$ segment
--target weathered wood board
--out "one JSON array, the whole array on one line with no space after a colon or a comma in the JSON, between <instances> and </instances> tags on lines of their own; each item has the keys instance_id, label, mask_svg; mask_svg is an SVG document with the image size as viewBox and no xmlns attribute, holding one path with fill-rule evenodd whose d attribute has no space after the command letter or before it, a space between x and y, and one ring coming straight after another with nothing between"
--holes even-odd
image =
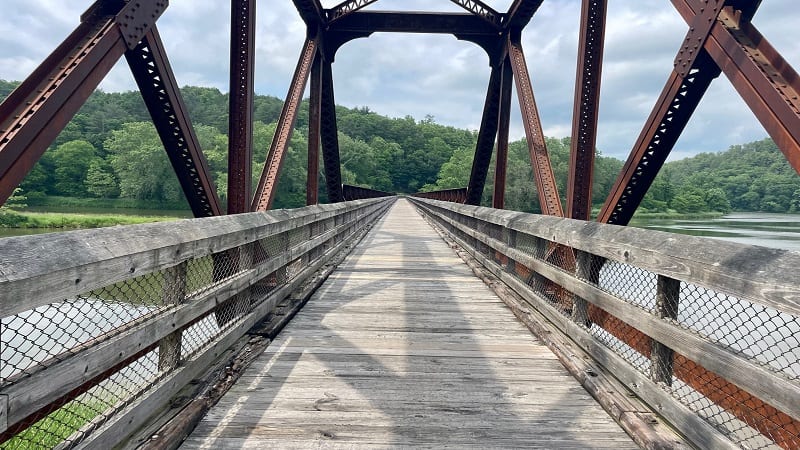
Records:
<instances>
[{"instance_id":1,"label":"weathered wood board","mask_svg":"<svg viewBox=\"0 0 800 450\"><path fill-rule=\"evenodd\" d=\"M635 444L567 372L545 346L541 345L482 281L478 279L405 200L400 200L318 291L295 318L197 427L181 448L377 448L413 446L423 448L636 448Z\"/></svg>"}]
</instances>

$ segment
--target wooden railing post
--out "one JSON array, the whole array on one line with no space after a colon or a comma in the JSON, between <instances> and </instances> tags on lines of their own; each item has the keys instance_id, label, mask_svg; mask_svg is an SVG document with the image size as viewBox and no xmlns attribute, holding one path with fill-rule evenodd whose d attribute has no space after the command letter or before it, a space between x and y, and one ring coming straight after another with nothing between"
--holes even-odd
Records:
<instances>
[{"instance_id":1,"label":"wooden railing post","mask_svg":"<svg viewBox=\"0 0 800 450\"><path fill-rule=\"evenodd\" d=\"M164 270L163 275L164 279L163 300L164 305L178 305L184 303L187 283L187 263L185 261L177 265ZM182 334L182 330L176 330L159 341L159 361L158 366L160 371L168 371L177 367L180 363Z\"/></svg>"},{"instance_id":2,"label":"wooden railing post","mask_svg":"<svg viewBox=\"0 0 800 450\"><path fill-rule=\"evenodd\" d=\"M677 319L679 302L680 286L680 281L665 276L659 275L657 281L656 304L655 303L654 313L658 318L673 319ZM672 381L674 351L665 345L655 340L652 340L651 363L651 379L656 382L664 383L670 386Z\"/></svg>"},{"instance_id":3,"label":"wooden railing post","mask_svg":"<svg viewBox=\"0 0 800 450\"><path fill-rule=\"evenodd\" d=\"M576 274L577 278L584 280L590 283L596 284L599 279L599 270L594 270L592 266L592 262L595 258L592 254L584 251L576 250ZM574 322L582 326L589 324L588 302L579 296L574 295L572 300L573 302L571 317Z\"/></svg>"},{"instance_id":4,"label":"wooden railing post","mask_svg":"<svg viewBox=\"0 0 800 450\"><path fill-rule=\"evenodd\" d=\"M504 228L505 238L506 244L509 248L516 249L517 241L517 231L513 229L508 228ZM509 256L507 256L506 271L510 273L515 273L515 269L516 261Z\"/></svg>"}]
</instances>

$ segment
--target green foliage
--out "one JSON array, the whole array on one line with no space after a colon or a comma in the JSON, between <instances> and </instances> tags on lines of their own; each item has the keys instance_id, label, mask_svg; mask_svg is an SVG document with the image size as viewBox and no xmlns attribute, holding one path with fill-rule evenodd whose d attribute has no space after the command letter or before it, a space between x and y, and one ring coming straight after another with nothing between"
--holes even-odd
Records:
<instances>
[{"instance_id":1,"label":"green foliage","mask_svg":"<svg viewBox=\"0 0 800 450\"><path fill-rule=\"evenodd\" d=\"M188 206L139 92L107 93L98 90L92 95L21 184L32 204L40 204L54 196L68 196L97 201L119 197L118 201L152 208ZM401 193L467 187L478 133L437 124L431 115L417 122L413 117L393 118L379 115L366 107L348 108L336 106L343 182L384 191ZM688 159L667 163L654 181L640 208L642 213L757 211L800 212L800 178L770 139L735 146L722 153L704 153ZM182 94L221 201L226 202L227 160L228 96L215 88L183 87ZM301 104L296 129L284 158L274 208L302 206L305 202L307 155L307 102ZM540 212L538 198L525 139L510 143L506 192L506 208L530 212ZM253 190L257 186L283 102L271 96L255 96L254 103ZM621 161L596 154L592 193L593 210L599 210L622 167ZM560 195L565 205L570 138L545 138ZM494 163L489 168L482 204L491 204ZM19 83L0 80L0 99L8 95ZM320 171L321 201L325 201L324 171Z\"/></svg>"},{"instance_id":2,"label":"green foliage","mask_svg":"<svg viewBox=\"0 0 800 450\"><path fill-rule=\"evenodd\" d=\"M119 196L120 192L118 184L112 167L106 160L99 159L92 161L86 173L85 182L86 191L92 195L97 197L108 198L113 198Z\"/></svg>"}]
</instances>

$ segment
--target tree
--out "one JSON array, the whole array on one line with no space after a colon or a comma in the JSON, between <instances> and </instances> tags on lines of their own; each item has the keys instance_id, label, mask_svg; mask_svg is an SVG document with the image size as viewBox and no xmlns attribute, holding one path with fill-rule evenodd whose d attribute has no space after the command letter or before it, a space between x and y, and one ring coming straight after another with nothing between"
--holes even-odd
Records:
<instances>
[{"instance_id":1,"label":"tree","mask_svg":"<svg viewBox=\"0 0 800 450\"><path fill-rule=\"evenodd\" d=\"M708 209L716 212L727 213L731 211L731 205L724 191L720 188L712 188L705 192L704 201Z\"/></svg>"},{"instance_id":2,"label":"tree","mask_svg":"<svg viewBox=\"0 0 800 450\"><path fill-rule=\"evenodd\" d=\"M124 124L121 130L116 130L111 133L111 137L105 142L105 148L110 152L110 162L119 181L120 195L124 197L162 202L167 201L176 201L182 198L179 184L154 126L147 122L134 122Z\"/></svg>"},{"instance_id":3,"label":"tree","mask_svg":"<svg viewBox=\"0 0 800 450\"><path fill-rule=\"evenodd\" d=\"M694 188L687 188L680 192L674 197L671 205L678 213L695 213L706 210L707 206L703 198L703 193Z\"/></svg>"},{"instance_id":4,"label":"tree","mask_svg":"<svg viewBox=\"0 0 800 450\"><path fill-rule=\"evenodd\" d=\"M87 171L85 182L86 191L97 197L108 198L113 198L119 196L120 192L119 186L111 166L107 161L98 158L91 163Z\"/></svg>"},{"instance_id":5,"label":"tree","mask_svg":"<svg viewBox=\"0 0 800 450\"><path fill-rule=\"evenodd\" d=\"M51 152L50 159L54 168L54 181L53 190L56 194L68 196L83 197L87 195L86 187L84 182L89 168L93 162L99 159L95 147L87 141L79 140L64 143Z\"/></svg>"}]
</instances>

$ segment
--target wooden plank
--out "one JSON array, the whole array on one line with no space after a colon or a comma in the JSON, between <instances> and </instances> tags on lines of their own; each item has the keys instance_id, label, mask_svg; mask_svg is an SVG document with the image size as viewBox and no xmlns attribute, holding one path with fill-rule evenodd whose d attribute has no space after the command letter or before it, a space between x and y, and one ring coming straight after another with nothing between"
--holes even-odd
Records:
<instances>
[{"instance_id":1,"label":"wooden plank","mask_svg":"<svg viewBox=\"0 0 800 450\"><path fill-rule=\"evenodd\" d=\"M738 447L719 432L710 424L675 399L646 376L639 372L620 356L600 343L581 326L574 323L546 301L537 296L527 285L484 256L475 252L457 237L450 237L466 250L488 270L526 300L536 311L558 327L566 335L625 384L649 405L658 405L660 415L664 417L693 443L701 448L724 448L733 449Z\"/></svg>"},{"instance_id":2,"label":"wooden plank","mask_svg":"<svg viewBox=\"0 0 800 450\"><path fill-rule=\"evenodd\" d=\"M198 219L189 219L165 223L157 223L10 238L0 240L0 317L5 317L127 279L173 266L185 260L204 256L350 211L361 209L373 211L389 200L373 199L344 203L337 207L318 205L289 211L283 210Z\"/></svg>"},{"instance_id":3,"label":"wooden plank","mask_svg":"<svg viewBox=\"0 0 800 450\"><path fill-rule=\"evenodd\" d=\"M91 434L88 440L80 444L79 448L112 448L142 425L169 401L171 397L228 350L242 335L270 312L280 300L285 298L304 284L316 271L321 269L330 259L361 236L357 232L348 236L332 247L315 261L304 268L302 272L283 286L274 291L236 324L218 336L212 345L197 354L182 367L166 376L142 398L138 399ZM381 211L379 207L371 214L379 214Z\"/></svg>"},{"instance_id":4,"label":"wooden plank","mask_svg":"<svg viewBox=\"0 0 800 450\"><path fill-rule=\"evenodd\" d=\"M800 283L793 270L800 265L800 252L768 248L706 238L591 222L522 213L414 198L414 202L436 210L442 205L461 214L562 244L606 258L637 266L655 273L746 299L796 316L800 315Z\"/></svg>"},{"instance_id":5,"label":"wooden plank","mask_svg":"<svg viewBox=\"0 0 800 450\"><path fill-rule=\"evenodd\" d=\"M636 329L681 354L698 363L703 367L719 375L724 374L725 379L795 419L800 421L800 410L796 407L800 402L800 385L720 345L705 339L700 335L664 320L637 306L622 300L561 270L477 232L445 216L444 220L494 249L522 263L530 269L561 286L569 286L569 291L610 313L628 324L636 324ZM478 259L477 253L470 249L471 253Z\"/></svg>"},{"instance_id":6,"label":"wooden plank","mask_svg":"<svg viewBox=\"0 0 800 450\"><path fill-rule=\"evenodd\" d=\"M184 443L183 448L240 448L334 446L424 447L519 446L590 448L636 448L632 441L563 368L552 353L519 323L501 301L467 268L413 210L406 201L400 200L364 241L332 275L324 285L203 420Z\"/></svg>"}]
</instances>

